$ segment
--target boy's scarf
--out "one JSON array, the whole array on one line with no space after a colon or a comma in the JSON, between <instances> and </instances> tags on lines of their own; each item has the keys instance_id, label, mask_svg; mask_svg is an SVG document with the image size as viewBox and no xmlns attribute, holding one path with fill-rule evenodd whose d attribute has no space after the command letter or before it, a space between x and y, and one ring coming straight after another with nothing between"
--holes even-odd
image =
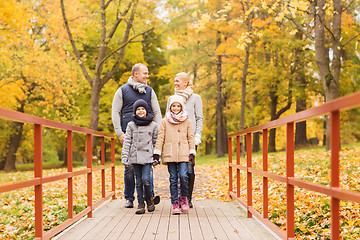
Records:
<instances>
[{"instance_id":1,"label":"boy's scarf","mask_svg":"<svg viewBox=\"0 0 360 240\"><path fill-rule=\"evenodd\" d=\"M137 91L141 94L147 93L146 92L146 90L145 90L147 86L146 84L140 83L134 81L132 75L130 78L129 76L128 83L133 89Z\"/></svg>"},{"instance_id":2,"label":"boy's scarf","mask_svg":"<svg viewBox=\"0 0 360 240\"><path fill-rule=\"evenodd\" d=\"M166 118L170 123L177 124L184 121L188 118L188 113L185 111L183 111L179 112L181 113L175 114L170 111L169 110L166 114Z\"/></svg>"},{"instance_id":3,"label":"boy's scarf","mask_svg":"<svg viewBox=\"0 0 360 240\"><path fill-rule=\"evenodd\" d=\"M184 102L186 102L189 97L193 94L193 91L191 87L189 86L184 90L176 90L175 88L175 94L180 96L184 98Z\"/></svg>"},{"instance_id":4,"label":"boy's scarf","mask_svg":"<svg viewBox=\"0 0 360 240\"><path fill-rule=\"evenodd\" d=\"M141 126L148 126L153 120L153 116L149 113L147 113L146 117L141 117L137 115L134 114L132 117L132 119L135 123L136 125Z\"/></svg>"}]
</instances>

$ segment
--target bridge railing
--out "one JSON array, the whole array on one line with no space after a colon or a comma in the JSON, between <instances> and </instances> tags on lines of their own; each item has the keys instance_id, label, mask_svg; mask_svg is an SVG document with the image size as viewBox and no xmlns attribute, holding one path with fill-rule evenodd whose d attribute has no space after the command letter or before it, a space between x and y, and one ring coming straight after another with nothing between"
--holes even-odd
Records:
<instances>
[{"instance_id":1,"label":"bridge railing","mask_svg":"<svg viewBox=\"0 0 360 240\"><path fill-rule=\"evenodd\" d=\"M297 187L323 194L331 197L331 239L340 239L340 200L350 201L360 203L360 193L346 190L340 189L340 163L339 159L340 143L340 110L354 108L360 106L360 92L343 97L316 107L260 125L256 126L234 133L228 134L229 182L229 191L230 197L241 203L247 210L249 218L255 216L280 237L283 239L295 239L294 188ZM294 123L302 121L329 113L330 119L331 175L330 186L326 186L299 179L295 177L294 157ZM286 125L286 176L282 176L268 171L268 130ZM268 180L270 179L281 182L286 184L286 231L282 230L273 223L268 220L268 210L269 206L268 191ZM263 169L259 170L252 167L252 134L258 132L262 132L263 144ZM263 214L259 213L253 206L252 202L253 190L252 183L253 174L262 177L263 191L262 190L263 202ZM241 165L240 160L240 136L246 136L246 166ZM246 201L240 198L240 171L246 172L246 190L247 196ZM233 163L232 151L232 139L236 137L236 163ZM236 194L233 190L233 169L236 170Z\"/></svg>"},{"instance_id":2,"label":"bridge railing","mask_svg":"<svg viewBox=\"0 0 360 240\"><path fill-rule=\"evenodd\" d=\"M24 188L34 187L35 197L35 239L49 239L69 226L84 216L92 217L92 213L95 208L110 198L115 199L115 144L114 135L108 134L93 130L62 123L34 116L11 110L0 108L0 118L12 121L26 123L34 125L34 179L5 184L0 185L0 193L3 193ZM67 178L68 184L68 219L57 226L44 233L43 226L43 184L62 180ZM43 177L43 127L58 129L67 131L67 172L52 176ZM73 178L82 175L87 175L87 207L83 210L75 215L73 213ZM87 165L85 170L73 171L73 132L87 135L86 139ZM93 167L92 160L92 142L93 136L101 137L101 165ZM99 201L93 202L93 173L97 171L101 171L101 178L102 196ZM105 165L105 138L111 139L111 164ZM105 183L105 169L111 168L111 191L106 196Z\"/></svg>"}]
</instances>

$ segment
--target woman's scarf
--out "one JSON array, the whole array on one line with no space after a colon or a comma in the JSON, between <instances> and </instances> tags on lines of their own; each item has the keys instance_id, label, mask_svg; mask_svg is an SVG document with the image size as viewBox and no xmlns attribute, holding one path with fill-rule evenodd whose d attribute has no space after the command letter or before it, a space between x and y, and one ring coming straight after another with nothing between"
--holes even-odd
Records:
<instances>
[{"instance_id":1,"label":"woman's scarf","mask_svg":"<svg viewBox=\"0 0 360 240\"><path fill-rule=\"evenodd\" d=\"M166 118L170 123L177 124L184 121L188 118L188 113L185 111L183 111L179 112L181 113L175 114L170 111L169 110L166 114Z\"/></svg>"},{"instance_id":2,"label":"woman's scarf","mask_svg":"<svg viewBox=\"0 0 360 240\"><path fill-rule=\"evenodd\" d=\"M135 123L136 125L141 126L148 126L153 120L153 116L149 113L147 113L146 117L141 117L137 115L134 114L132 117L132 119Z\"/></svg>"},{"instance_id":3,"label":"woman's scarf","mask_svg":"<svg viewBox=\"0 0 360 240\"><path fill-rule=\"evenodd\" d=\"M146 90L145 90L147 86L146 84L137 82L134 81L132 75L130 78L129 76L128 83L133 89L137 91L141 94L147 93L146 92Z\"/></svg>"},{"instance_id":4,"label":"woman's scarf","mask_svg":"<svg viewBox=\"0 0 360 240\"><path fill-rule=\"evenodd\" d=\"M184 98L184 102L186 102L189 97L193 94L193 91L191 87L189 85L186 89L182 90L176 90L175 88L175 94L180 96Z\"/></svg>"}]
</instances>

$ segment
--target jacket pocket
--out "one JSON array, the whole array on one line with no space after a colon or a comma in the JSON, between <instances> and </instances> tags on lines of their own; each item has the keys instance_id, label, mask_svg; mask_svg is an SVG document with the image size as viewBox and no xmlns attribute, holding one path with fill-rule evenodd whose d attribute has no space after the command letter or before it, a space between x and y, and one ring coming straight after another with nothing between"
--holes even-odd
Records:
<instances>
[{"instance_id":1,"label":"jacket pocket","mask_svg":"<svg viewBox=\"0 0 360 240\"><path fill-rule=\"evenodd\" d=\"M163 157L172 157L172 144L170 143L165 143L163 149Z\"/></svg>"},{"instance_id":2,"label":"jacket pocket","mask_svg":"<svg viewBox=\"0 0 360 240\"><path fill-rule=\"evenodd\" d=\"M188 157L189 153L189 147L188 143L181 142L180 145L179 151L179 155L182 157Z\"/></svg>"}]
</instances>

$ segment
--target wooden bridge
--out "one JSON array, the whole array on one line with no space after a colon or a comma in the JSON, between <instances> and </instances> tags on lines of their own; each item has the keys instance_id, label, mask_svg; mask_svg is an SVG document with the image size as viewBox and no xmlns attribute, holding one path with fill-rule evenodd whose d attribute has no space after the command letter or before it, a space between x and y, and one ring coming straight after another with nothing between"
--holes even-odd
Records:
<instances>
[{"instance_id":1,"label":"wooden bridge","mask_svg":"<svg viewBox=\"0 0 360 240\"><path fill-rule=\"evenodd\" d=\"M124 208L124 200L119 200L109 201L95 211L92 218L86 218L81 222L63 232L54 238L58 240L91 239L95 240L104 239L113 240L117 239L121 240L130 239L162 239L177 240L226 239L255 240L259 239L267 240L278 239L268 229L253 218L246 218L246 211L233 202L222 202L214 200L202 200L194 201L194 208L190 209L188 213L183 213L179 215L171 215L171 208L170 199L163 199L152 214L147 212L143 215L134 215L135 209Z\"/></svg>"},{"instance_id":2,"label":"wooden bridge","mask_svg":"<svg viewBox=\"0 0 360 240\"><path fill-rule=\"evenodd\" d=\"M120 199L116 199L115 184L115 143L114 136L96 131L53 121L6 109L0 108L0 118L34 125L34 178L30 180L5 184L0 185L0 194L24 188L34 188L35 239L49 239L54 237L60 239L276 239L271 232L283 239L295 239L294 192L295 187L303 188L329 196L331 200L331 239L340 239L341 234L340 221L340 200L360 203L360 192L341 189L339 184L340 172L339 152L340 148L340 110L358 107L360 103L360 92L358 92L314 108L236 133L229 134L229 195L244 206L245 211L233 202L219 202L211 200L194 201L195 207L186 214L175 216L170 215L170 200L162 201L155 212L139 216L134 214L134 209L125 209ZM331 186L326 186L295 178L294 169L294 123L312 118L321 115L330 115L331 125ZM67 172L51 176L43 176L43 139L43 127L59 129L67 131L67 157L68 167ZM43 228L43 185L61 180L67 180L67 195L68 213L67 220L47 231ZM286 125L286 177L268 171L267 135L268 129ZM268 220L268 189L269 179L286 184L286 231L281 229ZM72 171L73 132L86 135L87 161L87 168L83 170ZM73 178L84 174L87 178L86 195L86 208L74 216L73 212L73 193L74 187ZM251 135L256 132L263 132L263 168L260 170L252 167ZM263 204L261 213L253 207L253 189L252 184L254 174L263 178L262 186ZM93 136L101 137L101 166L93 166L92 159L92 140ZM99 170L101 174L101 198L94 202L93 195L93 174ZM247 151L246 165L241 165L239 138L246 135ZM105 138L111 140L111 164L105 164ZM240 171L246 172L246 189L240 189ZM111 190L106 190L105 170L111 177ZM233 145L232 138L236 138L236 163L233 162ZM246 202L241 197L241 190L246 191ZM233 182L234 171L236 171L236 187ZM254 220L253 215L264 224Z\"/></svg>"}]
</instances>

